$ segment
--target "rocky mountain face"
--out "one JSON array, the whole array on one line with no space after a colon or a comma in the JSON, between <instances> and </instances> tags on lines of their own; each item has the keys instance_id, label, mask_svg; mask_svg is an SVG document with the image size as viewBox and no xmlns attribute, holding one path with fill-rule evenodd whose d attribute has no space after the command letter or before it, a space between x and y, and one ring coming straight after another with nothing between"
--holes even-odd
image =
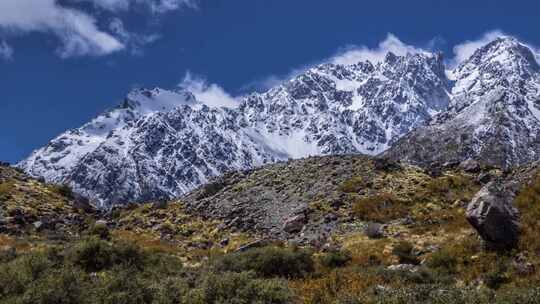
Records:
<instances>
[{"instance_id":1,"label":"rocky mountain face","mask_svg":"<svg viewBox=\"0 0 540 304\"><path fill-rule=\"evenodd\" d=\"M176 197L206 182L211 178L232 170L244 170L279 161L316 155L360 153L374 155L386 150L401 137L446 108L450 101L448 96L449 82L445 75L442 56L434 54L414 54L400 57L390 53L383 62L376 64L365 62L347 66L330 64L321 65L267 92L252 94L241 99L235 108L210 108L187 91L137 90L130 93L122 105L101 115L82 127L62 134L18 165L32 176L43 176L47 181L68 184L78 193L89 197L102 207L128 202Z\"/></svg>"},{"instance_id":2,"label":"rocky mountain face","mask_svg":"<svg viewBox=\"0 0 540 304\"><path fill-rule=\"evenodd\" d=\"M352 65L324 64L309 70L297 77L264 93L254 93L240 99L235 107L210 107L187 91L149 90L135 90L128 95L122 105L101 115L82 127L62 134L18 165L31 175L44 177L49 182L70 184L77 193L90 198L102 207L129 202L177 197L229 171L249 169L276 162L316 155L360 154L385 156L421 165L452 163L474 158L486 165L509 167L537 160L540 152L540 68L531 49L512 38L500 38L476 51L470 58L451 71L447 71L441 55L428 53L397 56L390 52L381 63L362 62Z\"/></svg>"},{"instance_id":3,"label":"rocky mountain face","mask_svg":"<svg viewBox=\"0 0 540 304\"><path fill-rule=\"evenodd\" d=\"M470 158L475 158L488 165L507 167L525 164L538 159L540 150L540 68L531 50L514 39L506 38L496 40L476 51L471 58L464 62L453 71L455 82L452 91L452 98L449 109L435 116L426 126L415 130L406 136L386 153L387 156L423 165L459 161Z\"/></svg>"}]
</instances>

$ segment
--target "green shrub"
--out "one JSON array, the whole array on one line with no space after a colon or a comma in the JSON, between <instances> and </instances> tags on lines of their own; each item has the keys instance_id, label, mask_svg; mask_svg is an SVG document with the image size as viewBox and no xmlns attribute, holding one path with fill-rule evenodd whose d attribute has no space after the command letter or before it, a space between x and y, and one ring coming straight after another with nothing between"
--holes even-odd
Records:
<instances>
[{"instance_id":1,"label":"green shrub","mask_svg":"<svg viewBox=\"0 0 540 304\"><path fill-rule=\"evenodd\" d=\"M4 249L0 249L0 263L5 263L9 262L13 260L17 257L17 253L15 248L11 247Z\"/></svg>"},{"instance_id":2,"label":"green shrub","mask_svg":"<svg viewBox=\"0 0 540 304\"><path fill-rule=\"evenodd\" d=\"M92 236L96 236L104 240L109 240L110 238L110 233L109 229L106 224L99 222L97 222L90 227L88 231L88 234Z\"/></svg>"},{"instance_id":3,"label":"green shrub","mask_svg":"<svg viewBox=\"0 0 540 304\"><path fill-rule=\"evenodd\" d=\"M405 241L401 241L394 247L392 253L396 256L398 257L399 263L404 264L409 264L418 265L420 262L418 258L414 253L414 248L412 244L408 242Z\"/></svg>"},{"instance_id":4,"label":"green shrub","mask_svg":"<svg viewBox=\"0 0 540 304\"><path fill-rule=\"evenodd\" d=\"M111 267L115 265L123 265L126 267L142 268L145 261L144 253L134 244L126 242L121 242L112 244L94 237L91 237L79 243L70 250L69 257L72 263L80 267L88 272L97 272Z\"/></svg>"},{"instance_id":5,"label":"green shrub","mask_svg":"<svg viewBox=\"0 0 540 304\"><path fill-rule=\"evenodd\" d=\"M154 284L154 295L153 304L182 304L186 302L186 298L189 293L189 287L187 282L183 281L176 278L168 278L161 282Z\"/></svg>"},{"instance_id":6,"label":"green shrub","mask_svg":"<svg viewBox=\"0 0 540 304\"><path fill-rule=\"evenodd\" d=\"M11 295L19 295L23 293L27 287L48 273L51 268L55 265L47 259L47 254L43 252L35 252L23 255L22 255L13 260L8 263L0 264L0 299Z\"/></svg>"},{"instance_id":7,"label":"green shrub","mask_svg":"<svg viewBox=\"0 0 540 304\"><path fill-rule=\"evenodd\" d=\"M352 258L350 253L346 251L333 251L325 254L320 257L320 263L324 266L329 268L333 268L342 267L346 265L350 262Z\"/></svg>"},{"instance_id":8,"label":"green shrub","mask_svg":"<svg viewBox=\"0 0 540 304\"><path fill-rule=\"evenodd\" d=\"M111 271L111 276L106 277L106 279L99 283L99 286L95 289L93 302L105 304L139 304L152 303L153 297L153 291L151 287L153 282L151 279L145 281L140 274L133 269L127 269L116 266Z\"/></svg>"},{"instance_id":9,"label":"green shrub","mask_svg":"<svg viewBox=\"0 0 540 304\"><path fill-rule=\"evenodd\" d=\"M73 247L69 253L69 258L72 263L88 272L97 272L110 267L113 265L114 255L112 246L108 243L93 237L79 243Z\"/></svg>"},{"instance_id":10,"label":"green shrub","mask_svg":"<svg viewBox=\"0 0 540 304\"><path fill-rule=\"evenodd\" d=\"M94 237L79 242L67 248L53 247L46 250L20 254L10 261L0 263L0 303L103 303L150 303L154 304L165 303L192 303L189 298L177 296L188 294L188 286L195 286L196 273L184 271L178 258L162 253L143 252L140 248L130 243L109 243Z\"/></svg>"},{"instance_id":11,"label":"green shrub","mask_svg":"<svg viewBox=\"0 0 540 304\"><path fill-rule=\"evenodd\" d=\"M6 201L10 199L13 186L11 183L3 182L1 183L0 184L0 201Z\"/></svg>"},{"instance_id":12,"label":"green shrub","mask_svg":"<svg viewBox=\"0 0 540 304\"><path fill-rule=\"evenodd\" d=\"M303 250L295 250L273 247L265 247L263 248L257 248L242 252L226 255L218 259L214 265L215 269L219 271L241 272L248 271L255 271L259 276L270 277L278 277L295 278L304 277L306 274L314 271L314 263L310 252Z\"/></svg>"},{"instance_id":13,"label":"green shrub","mask_svg":"<svg viewBox=\"0 0 540 304\"><path fill-rule=\"evenodd\" d=\"M148 252L145 256L146 264L152 267L146 267L145 271L157 277L186 276L190 274L184 270L182 261L177 257L162 253L154 252Z\"/></svg>"},{"instance_id":14,"label":"green shrub","mask_svg":"<svg viewBox=\"0 0 540 304\"><path fill-rule=\"evenodd\" d=\"M420 268L416 271L402 270L389 270L381 267L378 271L378 275L382 278L384 282L388 283L392 283L401 282L408 285L433 284L438 281L438 277L434 275L434 273L424 268Z\"/></svg>"},{"instance_id":15,"label":"green shrub","mask_svg":"<svg viewBox=\"0 0 540 304\"><path fill-rule=\"evenodd\" d=\"M81 280L85 277L85 274L69 266L57 269L52 269L42 278L33 283L28 285L22 297L22 303L43 304L76 304L83 303L84 295L86 288Z\"/></svg>"},{"instance_id":16,"label":"green shrub","mask_svg":"<svg viewBox=\"0 0 540 304\"><path fill-rule=\"evenodd\" d=\"M70 186L65 184L61 184L63 185L55 185L53 186L53 190L57 193L67 198L72 199L74 198L73 192Z\"/></svg>"},{"instance_id":17,"label":"green shrub","mask_svg":"<svg viewBox=\"0 0 540 304\"><path fill-rule=\"evenodd\" d=\"M392 220L405 217L409 214L409 210L408 206L410 202L402 200L392 194L386 193L385 193L363 198L358 200L354 203L352 211L354 216L361 220L382 223Z\"/></svg>"},{"instance_id":18,"label":"green shrub","mask_svg":"<svg viewBox=\"0 0 540 304\"><path fill-rule=\"evenodd\" d=\"M508 276L506 275L507 267L504 263L502 264L498 264L496 268L489 272L485 274L482 278L484 282L487 287L495 290L499 289L502 285L509 282L510 280Z\"/></svg>"},{"instance_id":19,"label":"green shrub","mask_svg":"<svg viewBox=\"0 0 540 304\"><path fill-rule=\"evenodd\" d=\"M538 238L538 232L540 228L540 223L538 220L540 217L540 173L539 172L529 184L523 186L520 190L518 195L514 201L514 205L519 209L521 217L520 216L521 227L520 246L522 250L527 250L533 252L540 252L540 238Z\"/></svg>"},{"instance_id":20,"label":"green shrub","mask_svg":"<svg viewBox=\"0 0 540 304\"><path fill-rule=\"evenodd\" d=\"M453 256L449 251L445 249L441 249L431 255L429 259L426 261L426 265L431 268L445 273L451 274L456 272L457 270L458 261L457 257Z\"/></svg>"},{"instance_id":21,"label":"green shrub","mask_svg":"<svg viewBox=\"0 0 540 304\"><path fill-rule=\"evenodd\" d=\"M363 177L354 177L346 181L342 184L340 185L339 190L346 193L357 193L361 190L366 186L366 182L365 182Z\"/></svg>"},{"instance_id":22,"label":"green shrub","mask_svg":"<svg viewBox=\"0 0 540 304\"><path fill-rule=\"evenodd\" d=\"M193 291L190 297L191 301L186 303L229 303L234 304L247 303L271 303L278 304L291 302L292 296L286 281L278 279L258 279L254 273L250 272L243 272L239 273L209 273L204 279L199 289Z\"/></svg>"}]
</instances>

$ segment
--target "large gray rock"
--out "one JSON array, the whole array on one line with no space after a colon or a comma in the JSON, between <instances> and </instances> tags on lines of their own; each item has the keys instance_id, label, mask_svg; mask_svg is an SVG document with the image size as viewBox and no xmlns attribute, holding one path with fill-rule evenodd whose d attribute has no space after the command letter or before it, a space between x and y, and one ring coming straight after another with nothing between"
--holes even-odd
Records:
<instances>
[{"instance_id":1,"label":"large gray rock","mask_svg":"<svg viewBox=\"0 0 540 304\"><path fill-rule=\"evenodd\" d=\"M510 249L516 246L518 242L520 233L519 222L519 212L512 204L514 194L512 190L507 188L501 181L494 181L483 187L475 196L469 204L466 211L466 216L468 221L477 231L485 242L488 248L497 250L502 249Z\"/></svg>"},{"instance_id":2,"label":"large gray rock","mask_svg":"<svg viewBox=\"0 0 540 304\"><path fill-rule=\"evenodd\" d=\"M472 159L467 159L459 164L459 168L466 172L473 173L478 173L481 171L481 167L479 163L476 161Z\"/></svg>"},{"instance_id":3,"label":"large gray rock","mask_svg":"<svg viewBox=\"0 0 540 304\"><path fill-rule=\"evenodd\" d=\"M289 233L293 233L300 232L304 226L307 221L307 217L303 214L299 214L289 218L285 221L285 223L283 227L283 230Z\"/></svg>"}]
</instances>

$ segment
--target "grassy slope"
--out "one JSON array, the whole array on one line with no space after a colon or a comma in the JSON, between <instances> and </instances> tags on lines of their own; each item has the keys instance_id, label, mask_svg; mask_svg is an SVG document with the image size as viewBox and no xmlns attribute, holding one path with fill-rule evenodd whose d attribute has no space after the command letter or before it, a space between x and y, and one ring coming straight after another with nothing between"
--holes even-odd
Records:
<instances>
[{"instance_id":1,"label":"grassy slope","mask_svg":"<svg viewBox=\"0 0 540 304\"><path fill-rule=\"evenodd\" d=\"M321 247L314 252L315 268L309 275L288 280L292 301L300 303L357 303L350 299L361 298L368 303L383 300L414 303L411 297L424 297L425 301L440 289L448 290L457 304L473 296L482 303L494 302L493 295L499 293L499 298L510 297L509 303L520 303L512 293L518 291L524 296L540 283L538 273L524 274L515 265L516 256L536 267L540 262L540 242L536 236L540 206L540 180L536 167L516 174L524 186L515 202L522 214L524 235L519 249L511 253L499 254L483 251L479 239L464 219L464 206L481 186L476 180L476 174L467 174L456 169L445 171L442 176L434 177L417 168L404 166L400 168L382 167L364 157L352 157L316 158L294 162L290 166L276 165L251 172L202 200L219 202L220 198L250 197L253 187L256 193L273 192L295 193L292 189L315 189L307 195L289 195L296 203L300 198L309 208L309 223L315 226L330 212L338 215L336 223ZM159 208L149 204L114 211L105 218L109 223L110 244L126 241L134 242L149 254L166 254L205 277L213 260L231 252L241 245L262 237L262 231L252 232L232 226L226 229L222 218L213 220L189 214L181 202L173 202ZM39 217L78 214L84 224L63 227L71 237L59 241L48 233L35 231L30 223L20 226L22 234L0 234L0 246L14 246L22 254L59 244L63 248L69 248L92 233L93 222L103 217L73 209L71 200L59 188L39 183L13 170L0 167L2 179L0 186L0 214L9 215L13 209L22 209L34 219ZM405 244L411 244L413 257L423 265L416 273L388 271L387 266L399 263L400 257L409 253L398 252ZM371 221L384 224L384 237L379 239L368 238L363 230ZM350 257L345 266L337 268L335 264L324 262L322 258L334 255L327 248L332 248ZM333 203L338 198L342 201L337 208ZM200 196L201 188L192 194ZM492 175L502 175L495 170ZM280 203L287 204L287 198Z\"/></svg>"}]
</instances>

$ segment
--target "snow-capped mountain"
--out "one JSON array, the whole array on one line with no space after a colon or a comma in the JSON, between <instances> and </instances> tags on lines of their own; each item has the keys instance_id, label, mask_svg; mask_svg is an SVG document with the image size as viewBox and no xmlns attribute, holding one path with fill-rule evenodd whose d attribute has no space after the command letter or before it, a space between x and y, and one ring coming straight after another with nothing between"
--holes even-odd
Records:
<instances>
[{"instance_id":1,"label":"snow-capped mountain","mask_svg":"<svg viewBox=\"0 0 540 304\"><path fill-rule=\"evenodd\" d=\"M187 91L139 90L130 93L122 105L99 116L80 128L63 133L18 165L30 174L43 177L50 182L71 184L75 191L92 199L102 207L129 202L174 197L182 194L205 182L210 178L235 169L247 169L277 161L314 155L352 153L378 154L386 150L401 137L447 108L450 102L450 82L446 76L442 55L429 53L400 56L389 53L383 62L375 64L364 62L353 65L326 64L313 68L289 81L264 93L255 93L241 99L237 108L210 108Z\"/></svg>"},{"instance_id":2,"label":"snow-capped mountain","mask_svg":"<svg viewBox=\"0 0 540 304\"><path fill-rule=\"evenodd\" d=\"M63 133L18 165L30 174L43 177L50 182L70 184L77 192L92 199L102 207L128 202L177 197L229 170L248 169L278 161L315 155L358 153L373 155L381 154L419 164L441 163L476 158L487 164L509 167L540 159L540 68L533 53L527 46L512 38L500 38L479 49L467 60L451 71L446 71L442 55L427 53L396 56L390 52L381 63L362 62L352 65L324 64L313 68L283 84L263 93L254 93L240 99L237 108L210 107L185 90L142 89L131 92L120 106L102 114L80 128Z\"/></svg>"},{"instance_id":3,"label":"snow-capped mountain","mask_svg":"<svg viewBox=\"0 0 540 304\"><path fill-rule=\"evenodd\" d=\"M451 73L456 80L452 90L452 98L449 109L435 116L426 127L419 128L407 135L385 154L418 164L441 163L451 161L459 161L469 158L476 158L486 164L507 167L526 163L540 159L540 68L533 53L529 48L513 38L500 38L479 49L467 60L460 65Z\"/></svg>"}]
</instances>

